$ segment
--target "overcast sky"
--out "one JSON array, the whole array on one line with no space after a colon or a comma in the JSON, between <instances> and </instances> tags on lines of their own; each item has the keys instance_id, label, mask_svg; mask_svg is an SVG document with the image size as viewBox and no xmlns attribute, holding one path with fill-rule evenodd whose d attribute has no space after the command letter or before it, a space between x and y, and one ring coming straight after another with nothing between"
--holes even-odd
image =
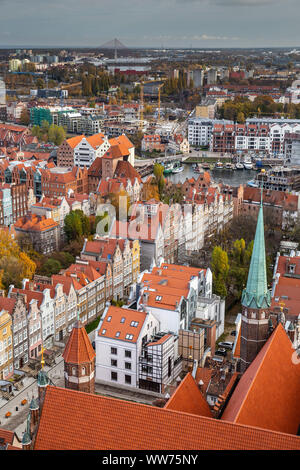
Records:
<instances>
[{"instance_id":1,"label":"overcast sky","mask_svg":"<svg viewBox=\"0 0 300 470\"><path fill-rule=\"evenodd\" d=\"M299 26L300 10L300 0L0 0L0 47L20 45L27 46L99 46L115 37L128 46L170 47L229 47L300 46L300 30Z\"/></svg>"}]
</instances>

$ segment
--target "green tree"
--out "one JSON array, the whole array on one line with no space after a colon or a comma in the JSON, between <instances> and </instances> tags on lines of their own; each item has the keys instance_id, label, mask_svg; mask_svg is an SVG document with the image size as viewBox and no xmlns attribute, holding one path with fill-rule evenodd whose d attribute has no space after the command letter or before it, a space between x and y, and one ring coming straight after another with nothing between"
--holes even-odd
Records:
<instances>
[{"instance_id":1,"label":"green tree","mask_svg":"<svg viewBox=\"0 0 300 470\"><path fill-rule=\"evenodd\" d=\"M226 298L227 292L226 282L228 275L229 269L229 265L227 252L223 250L220 246L216 246L213 250L212 255L212 262L211 262L213 277L213 286L215 294L219 295Z\"/></svg>"},{"instance_id":2,"label":"green tree","mask_svg":"<svg viewBox=\"0 0 300 470\"><path fill-rule=\"evenodd\" d=\"M62 265L61 264L57 259L49 258L44 264L42 268L42 272L44 276L50 277L54 274L58 274L61 269L62 269Z\"/></svg>"},{"instance_id":3,"label":"green tree","mask_svg":"<svg viewBox=\"0 0 300 470\"><path fill-rule=\"evenodd\" d=\"M90 227L89 218L80 210L76 210L71 212L64 218L64 228L68 241L76 240L80 240L84 236L90 236Z\"/></svg>"}]
</instances>

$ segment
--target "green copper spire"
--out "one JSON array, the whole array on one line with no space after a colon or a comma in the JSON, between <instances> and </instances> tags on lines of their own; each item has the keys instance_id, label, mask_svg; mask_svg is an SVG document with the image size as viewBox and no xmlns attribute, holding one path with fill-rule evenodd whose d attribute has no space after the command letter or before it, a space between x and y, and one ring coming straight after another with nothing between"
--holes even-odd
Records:
<instances>
[{"instance_id":1,"label":"green copper spire","mask_svg":"<svg viewBox=\"0 0 300 470\"><path fill-rule=\"evenodd\" d=\"M249 308L266 308L270 307L271 301L271 296L267 286L266 264L264 230L263 212L262 199L259 211L253 249L247 283L246 289L244 289L242 296L242 305Z\"/></svg>"},{"instance_id":2,"label":"green copper spire","mask_svg":"<svg viewBox=\"0 0 300 470\"><path fill-rule=\"evenodd\" d=\"M38 374L37 379L38 386L43 387L49 385L49 379L47 373L43 370L45 369L41 369Z\"/></svg>"}]
</instances>

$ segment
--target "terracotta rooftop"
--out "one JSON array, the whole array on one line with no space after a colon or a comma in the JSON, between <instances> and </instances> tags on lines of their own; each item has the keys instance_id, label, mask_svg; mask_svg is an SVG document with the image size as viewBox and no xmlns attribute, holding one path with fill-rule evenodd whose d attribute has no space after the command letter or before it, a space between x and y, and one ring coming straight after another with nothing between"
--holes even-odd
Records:
<instances>
[{"instance_id":1,"label":"terracotta rooftop","mask_svg":"<svg viewBox=\"0 0 300 470\"><path fill-rule=\"evenodd\" d=\"M129 450L157 449L164 450L184 449L206 450L250 450L271 449L275 450L286 449L300 449L300 437L232 423L182 412L160 408L72 390L52 386L48 386L46 390L42 413L34 446L34 450Z\"/></svg>"},{"instance_id":2,"label":"terracotta rooftop","mask_svg":"<svg viewBox=\"0 0 300 470\"><path fill-rule=\"evenodd\" d=\"M20 218L16 221L14 225L16 230L17 229L27 231L45 231L60 226L54 220L50 218L46 218L45 216L39 216L35 214L29 214L25 216Z\"/></svg>"},{"instance_id":3,"label":"terracotta rooftop","mask_svg":"<svg viewBox=\"0 0 300 470\"><path fill-rule=\"evenodd\" d=\"M212 417L212 413L206 400L199 389L192 375L189 372L181 382L171 397L166 404L164 408L170 410L179 411L201 416Z\"/></svg>"},{"instance_id":4,"label":"terracotta rooftop","mask_svg":"<svg viewBox=\"0 0 300 470\"><path fill-rule=\"evenodd\" d=\"M280 322L257 356L242 376L222 416L222 420L293 434L297 434L300 422L300 404L298 399L300 392L300 367L299 360L293 360L294 348Z\"/></svg>"},{"instance_id":5,"label":"terracotta rooftop","mask_svg":"<svg viewBox=\"0 0 300 470\"><path fill-rule=\"evenodd\" d=\"M86 137L82 134L83 135L76 136L66 140L66 141L70 147L74 149L81 141L81 140Z\"/></svg>"},{"instance_id":6,"label":"terracotta rooftop","mask_svg":"<svg viewBox=\"0 0 300 470\"><path fill-rule=\"evenodd\" d=\"M73 364L81 364L85 363L90 362L95 358L95 352L92 346L87 333L84 326L81 323L77 322L73 328L64 351L63 356L65 362Z\"/></svg>"},{"instance_id":7,"label":"terracotta rooftop","mask_svg":"<svg viewBox=\"0 0 300 470\"><path fill-rule=\"evenodd\" d=\"M132 343L136 342L147 317L147 313L131 309L127 309L114 306L110 306L104 318L98 331L98 337L111 338Z\"/></svg>"},{"instance_id":8,"label":"terracotta rooftop","mask_svg":"<svg viewBox=\"0 0 300 470\"><path fill-rule=\"evenodd\" d=\"M283 306L284 308L288 309L288 314L293 315L297 317L300 313L300 278L289 278L280 276L276 285L273 298L272 297L271 309L274 309L275 306L279 308Z\"/></svg>"},{"instance_id":9,"label":"terracotta rooftop","mask_svg":"<svg viewBox=\"0 0 300 470\"><path fill-rule=\"evenodd\" d=\"M14 298L2 297L1 295L0 300L0 312L1 310L5 310L9 313L12 314L16 301L16 299Z\"/></svg>"}]
</instances>

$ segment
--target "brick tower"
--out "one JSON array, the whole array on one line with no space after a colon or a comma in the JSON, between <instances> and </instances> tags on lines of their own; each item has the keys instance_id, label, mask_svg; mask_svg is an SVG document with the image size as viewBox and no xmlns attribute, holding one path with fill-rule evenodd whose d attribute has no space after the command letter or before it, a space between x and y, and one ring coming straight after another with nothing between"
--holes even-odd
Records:
<instances>
[{"instance_id":1,"label":"brick tower","mask_svg":"<svg viewBox=\"0 0 300 470\"><path fill-rule=\"evenodd\" d=\"M64 352L63 354L64 362L65 387L71 389L84 392L94 393L95 371L95 353L85 329L81 322L77 321L74 326Z\"/></svg>"},{"instance_id":2,"label":"brick tower","mask_svg":"<svg viewBox=\"0 0 300 470\"><path fill-rule=\"evenodd\" d=\"M269 320L271 300L271 295L267 285L265 246L264 231L263 212L262 199L259 211L251 261L248 276L247 285L243 292L242 297L241 346L240 352L241 364L240 362L241 372L244 372L264 345L270 334L270 327Z\"/></svg>"}]
</instances>

